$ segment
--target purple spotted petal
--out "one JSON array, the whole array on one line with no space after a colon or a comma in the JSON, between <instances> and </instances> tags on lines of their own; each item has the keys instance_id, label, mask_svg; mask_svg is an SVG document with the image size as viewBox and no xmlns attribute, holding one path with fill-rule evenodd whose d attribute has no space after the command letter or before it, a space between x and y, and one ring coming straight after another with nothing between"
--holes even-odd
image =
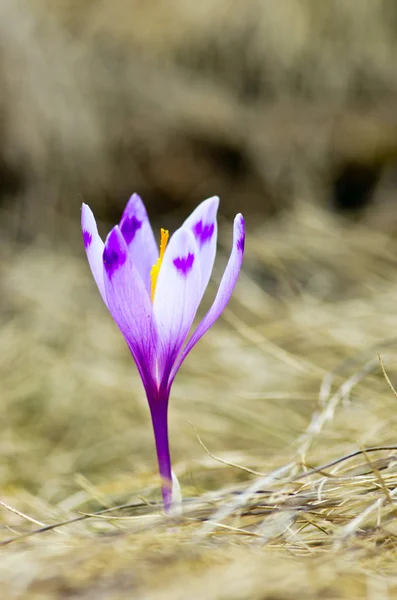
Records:
<instances>
[{"instance_id":1,"label":"purple spotted petal","mask_svg":"<svg viewBox=\"0 0 397 600\"><path fill-rule=\"evenodd\" d=\"M201 273L199 253L193 234L185 228L181 228L174 233L165 252L157 283L153 305L153 310L159 338L158 360L160 382L167 380L173 364L183 345L193 322L201 297Z\"/></svg>"},{"instance_id":2,"label":"purple spotted petal","mask_svg":"<svg viewBox=\"0 0 397 600\"><path fill-rule=\"evenodd\" d=\"M81 215L81 220L83 240L90 267L94 278L105 304L107 304L104 285L102 257L104 245L102 240L99 236L96 223L95 218L89 206L83 203Z\"/></svg>"},{"instance_id":3,"label":"purple spotted petal","mask_svg":"<svg viewBox=\"0 0 397 600\"><path fill-rule=\"evenodd\" d=\"M227 304L230 298L236 283L240 271L243 258L245 237L244 220L242 215L238 214L235 218L234 222L233 245L231 254L220 284L216 297L210 309L200 323L188 342L183 351L176 361L171 374L169 385L171 385L174 378L183 361L194 346L208 330L220 316Z\"/></svg>"},{"instance_id":4,"label":"purple spotted petal","mask_svg":"<svg viewBox=\"0 0 397 600\"><path fill-rule=\"evenodd\" d=\"M106 240L103 255L103 263L104 285L109 310L122 333L134 358L147 392L153 385L153 375L155 370L156 336L153 324L152 306L143 282L128 250L127 244L118 226L112 229Z\"/></svg>"},{"instance_id":5,"label":"purple spotted petal","mask_svg":"<svg viewBox=\"0 0 397 600\"><path fill-rule=\"evenodd\" d=\"M201 294L203 295L207 287L212 271L216 253L217 237L217 212L219 204L219 198L215 196L204 201L196 208L183 224L182 227L191 230L196 240L199 250L201 269Z\"/></svg>"},{"instance_id":6,"label":"purple spotted petal","mask_svg":"<svg viewBox=\"0 0 397 600\"><path fill-rule=\"evenodd\" d=\"M150 270L157 260L159 255L158 249L145 207L141 199L137 194L133 194L127 204L122 216L120 223L120 229L128 247L128 250L149 294L151 286L150 275Z\"/></svg>"}]
</instances>

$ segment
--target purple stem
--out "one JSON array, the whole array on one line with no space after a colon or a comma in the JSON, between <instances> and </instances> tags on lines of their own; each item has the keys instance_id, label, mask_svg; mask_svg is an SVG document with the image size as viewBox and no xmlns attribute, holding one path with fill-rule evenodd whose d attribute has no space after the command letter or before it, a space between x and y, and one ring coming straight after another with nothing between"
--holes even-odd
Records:
<instances>
[{"instance_id":1,"label":"purple stem","mask_svg":"<svg viewBox=\"0 0 397 600\"><path fill-rule=\"evenodd\" d=\"M164 510L167 514L170 511L172 503L172 482L171 463L169 447L168 430L168 401L169 393L165 396L160 394L154 397L148 398L154 433L158 464L159 471L162 482L161 489L164 506Z\"/></svg>"}]
</instances>

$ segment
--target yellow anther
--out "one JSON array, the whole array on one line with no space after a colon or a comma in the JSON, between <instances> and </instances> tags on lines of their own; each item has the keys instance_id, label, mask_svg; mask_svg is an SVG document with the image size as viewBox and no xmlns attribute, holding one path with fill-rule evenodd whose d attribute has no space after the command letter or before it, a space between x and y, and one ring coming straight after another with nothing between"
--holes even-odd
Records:
<instances>
[{"instance_id":1,"label":"yellow anther","mask_svg":"<svg viewBox=\"0 0 397 600\"><path fill-rule=\"evenodd\" d=\"M156 287L157 281L161 266L165 251L168 242L169 236L169 231L161 228L160 248L159 257L156 262L153 266L150 272L151 282L151 297L153 303Z\"/></svg>"}]
</instances>

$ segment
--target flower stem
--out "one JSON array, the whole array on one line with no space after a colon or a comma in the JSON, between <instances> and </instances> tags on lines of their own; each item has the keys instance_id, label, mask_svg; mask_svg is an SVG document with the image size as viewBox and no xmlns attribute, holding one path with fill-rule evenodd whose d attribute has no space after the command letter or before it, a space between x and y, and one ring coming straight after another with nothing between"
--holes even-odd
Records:
<instances>
[{"instance_id":1,"label":"flower stem","mask_svg":"<svg viewBox=\"0 0 397 600\"><path fill-rule=\"evenodd\" d=\"M150 409L154 433L158 464L159 471L162 483L161 489L164 506L164 510L167 514L170 511L172 503L172 477L168 433L168 397L164 398L157 397L149 400Z\"/></svg>"}]
</instances>

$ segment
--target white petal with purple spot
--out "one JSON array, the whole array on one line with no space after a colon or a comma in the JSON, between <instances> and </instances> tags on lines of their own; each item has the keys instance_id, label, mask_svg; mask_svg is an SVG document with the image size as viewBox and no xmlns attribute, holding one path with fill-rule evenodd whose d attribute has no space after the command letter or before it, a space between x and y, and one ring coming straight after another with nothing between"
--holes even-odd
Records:
<instances>
[{"instance_id":1,"label":"white petal with purple spot","mask_svg":"<svg viewBox=\"0 0 397 600\"><path fill-rule=\"evenodd\" d=\"M190 230L194 235L199 251L201 270L201 295L203 295L207 287L211 275L216 254L217 238L217 212L219 204L219 198L215 196L202 202L183 223L182 227Z\"/></svg>"},{"instance_id":2,"label":"white petal with purple spot","mask_svg":"<svg viewBox=\"0 0 397 600\"><path fill-rule=\"evenodd\" d=\"M150 277L150 272L151 268L158 258L159 254L152 228L150 224L144 204L138 194L133 194L127 204L122 216L120 223L120 230L126 242L128 249L136 268L140 274L149 295L151 286Z\"/></svg>"},{"instance_id":3,"label":"white petal with purple spot","mask_svg":"<svg viewBox=\"0 0 397 600\"><path fill-rule=\"evenodd\" d=\"M170 386L182 363L189 352L220 316L227 304L235 287L241 267L244 253L245 237L244 220L242 215L238 214L235 218L234 222L233 243L232 251L221 281L214 301L211 307L194 332L183 351L177 360L172 371L170 379Z\"/></svg>"},{"instance_id":4,"label":"white petal with purple spot","mask_svg":"<svg viewBox=\"0 0 397 600\"><path fill-rule=\"evenodd\" d=\"M152 306L143 282L128 250L127 244L118 226L112 229L106 240L103 255L103 262L104 284L108 306L113 318L124 336L136 362L144 384L149 385L153 378L156 348L156 334L153 324Z\"/></svg>"},{"instance_id":5,"label":"white petal with purple spot","mask_svg":"<svg viewBox=\"0 0 397 600\"><path fill-rule=\"evenodd\" d=\"M104 286L102 257L104 246L104 244L98 233L97 226L94 215L88 205L82 203L81 221L83 240L90 267L94 278L105 304L107 304L106 296Z\"/></svg>"},{"instance_id":6,"label":"white petal with purple spot","mask_svg":"<svg viewBox=\"0 0 397 600\"><path fill-rule=\"evenodd\" d=\"M187 229L181 228L174 233L166 250L158 278L153 305L153 311L159 339L159 354L158 358L159 376L162 381L167 378L175 360L181 349L192 325L201 297L201 271L199 253L193 234Z\"/></svg>"}]
</instances>

